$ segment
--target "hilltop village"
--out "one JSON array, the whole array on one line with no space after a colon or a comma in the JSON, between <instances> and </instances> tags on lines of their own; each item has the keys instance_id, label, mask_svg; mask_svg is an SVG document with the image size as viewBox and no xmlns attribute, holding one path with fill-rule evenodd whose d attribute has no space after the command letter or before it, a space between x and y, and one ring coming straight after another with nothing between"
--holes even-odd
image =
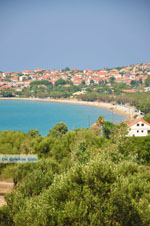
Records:
<instances>
[{"instance_id":1,"label":"hilltop village","mask_svg":"<svg viewBox=\"0 0 150 226\"><path fill-rule=\"evenodd\" d=\"M54 86L57 84L63 85L67 87L71 85L77 86L84 85L86 86L101 85L107 84L108 87L113 90L112 83L122 83L135 88L140 87L138 88L143 88L144 83L150 74L150 63L146 63L144 64L137 64L124 67L118 67L110 69L106 69L106 68L98 70L92 70L86 69L82 71L75 69L70 70L67 66L64 70L54 70L36 69L33 71L28 70L24 70L21 72L0 72L0 91L4 91L8 90L20 92L25 88L31 86L32 82L44 80L50 82L51 85ZM123 92L135 92L134 88L130 91L127 89ZM39 83L40 86L46 86L44 83L42 84ZM146 92L149 89L145 89Z\"/></svg>"},{"instance_id":2,"label":"hilltop village","mask_svg":"<svg viewBox=\"0 0 150 226\"><path fill-rule=\"evenodd\" d=\"M82 71L77 69L71 69L67 67L61 70L56 70L35 69L34 71L24 70L21 72L0 72L0 98L32 98L48 100L48 101L54 99L54 101L62 99L68 100L92 102L96 102L115 105L115 110L117 107L116 105L123 106L125 105L126 107L131 106L138 111L144 114L149 113L150 111L150 63L145 63L143 64L137 64L124 67L119 67L108 69L104 68L99 70L92 70L86 69Z\"/></svg>"}]
</instances>

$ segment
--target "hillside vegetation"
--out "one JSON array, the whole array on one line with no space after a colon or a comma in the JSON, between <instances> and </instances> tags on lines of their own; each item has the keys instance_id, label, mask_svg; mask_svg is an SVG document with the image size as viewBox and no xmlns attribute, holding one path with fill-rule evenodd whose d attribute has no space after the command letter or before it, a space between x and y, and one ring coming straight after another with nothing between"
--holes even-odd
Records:
<instances>
[{"instance_id":1,"label":"hillside vegetation","mask_svg":"<svg viewBox=\"0 0 150 226\"><path fill-rule=\"evenodd\" d=\"M94 226L130 226L128 225L145 226L150 225L150 136L138 138L134 137L130 138L126 136L126 124L114 125L109 122L103 122L103 133L100 131L102 127L96 127L89 129L76 129L68 132L66 124L59 123L49 131L46 137L41 136L38 131L33 130L28 133L9 131L4 131L0 133L0 153L5 154L12 154L16 153L29 154L37 154L39 159L38 163L14 164L1 164L0 175L0 179L12 178L15 184L13 191L5 197L8 204L0 209L0 225L29 226L29 225L36 226L65 226L69 225L85 226L89 225Z\"/></svg>"}]
</instances>

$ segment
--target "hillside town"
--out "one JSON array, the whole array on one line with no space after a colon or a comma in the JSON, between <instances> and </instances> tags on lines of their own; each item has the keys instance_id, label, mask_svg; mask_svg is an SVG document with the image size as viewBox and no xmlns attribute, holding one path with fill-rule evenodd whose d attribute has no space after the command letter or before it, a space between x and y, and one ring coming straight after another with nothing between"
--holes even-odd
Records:
<instances>
[{"instance_id":1,"label":"hillside town","mask_svg":"<svg viewBox=\"0 0 150 226\"><path fill-rule=\"evenodd\" d=\"M142 64L137 64L124 67L118 67L109 69L104 68L99 70L94 70L86 69L82 71L77 69L71 69L67 67L62 70L55 70L35 69L32 71L26 69L21 72L4 72L0 71L0 91L9 90L13 90L18 92L23 90L24 88L29 87L32 82L37 81L45 80L50 82L54 86L58 80L62 79L66 81L70 81L70 83L64 84L66 87L71 85L78 86L84 84L85 86L96 85L100 85L107 84L111 88L112 81L115 81L115 83L123 83L129 86L133 85L138 83L139 87L142 88L143 84L150 74L150 63L146 63ZM131 91L127 90L124 92L136 92L133 88ZM149 91L149 87L144 90Z\"/></svg>"}]
</instances>

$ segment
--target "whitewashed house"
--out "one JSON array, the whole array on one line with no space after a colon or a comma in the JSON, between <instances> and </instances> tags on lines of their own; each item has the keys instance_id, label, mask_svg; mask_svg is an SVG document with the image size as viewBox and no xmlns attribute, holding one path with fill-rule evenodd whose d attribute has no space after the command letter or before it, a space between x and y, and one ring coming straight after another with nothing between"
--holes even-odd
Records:
<instances>
[{"instance_id":1,"label":"whitewashed house","mask_svg":"<svg viewBox=\"0 0 150 226\"><path fill-rule=\"evenodd\" d=\"M6 78L10 76L11 76L12 72L4 72L3 75L4 78Z\"/></svg>"},{"instance_id":2,"label":"whitewashed house","mask_svg":"<svg viewBox=\"0 0 150 226\"><path fill-rule=\"evenodd\" d=\"M27 75L32 75L33 73L34 72L29 70L25 70L21 72L23 73L22 74L26 76Z\"/></svg>"},{"instance_id":3,"label":"whitewashed house","mask_svg":"<svg viewBox=\"0 0 150 226\"><path fill-rule=\"evenodd\" d=\"M128 136L134 136L138 137L150 135L150 124L148 122L141 118L139 118L137 119L128 125L128 127L129 131Z\"/></svg>"}]
</instances>

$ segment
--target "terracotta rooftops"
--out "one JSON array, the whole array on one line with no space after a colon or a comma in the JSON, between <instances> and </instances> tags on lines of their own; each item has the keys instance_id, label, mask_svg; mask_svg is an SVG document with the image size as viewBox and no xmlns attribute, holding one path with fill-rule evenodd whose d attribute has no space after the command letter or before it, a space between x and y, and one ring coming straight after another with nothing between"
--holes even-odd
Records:
<instances>
[{"instance_id":1,"label":"terracotta rooftops","mask_svg":"<svg viewBox=\"0 0 150 226\"><path fill-rule=\"evenodd\" d=\"M139 118L135 120L128 125L128 127L130 127L140 121L141 121L146 124L150 126L150 124L142 118Z\"/></svg>"}]
</instances>

